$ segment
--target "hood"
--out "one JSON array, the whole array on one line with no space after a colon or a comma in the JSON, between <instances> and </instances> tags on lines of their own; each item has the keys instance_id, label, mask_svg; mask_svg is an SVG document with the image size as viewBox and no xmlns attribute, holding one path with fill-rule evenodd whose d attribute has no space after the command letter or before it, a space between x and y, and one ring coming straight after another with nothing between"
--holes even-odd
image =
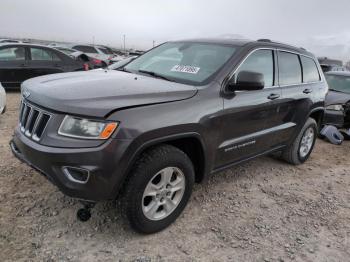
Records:
<instances>
[{"instance_id":1,"label":"hood","mask_svg":"<svg viewBox=\"0 0 350 262\"><path fill-rule=\"evenodd\" d=\"M27 100L33 103L46 108L65 113L101 117L107 116L110 112L126 108L177 101L187 99L193 97L197 91L196 87L170 82L165 80L129 73L112 70L99 70L94 71L67 73L49 75L35 78L25 81L22 85L22 93L26 91Z\"/></svg>"},{"instance_id":2,"label":"hood","mask_svg":"<svg viewBox=\"0 0 350 262\"><path fill-rule=\"evenodd\" d=\"M338 92L330 90L329 91L326 97L326 106L329 105L340 104L344 104L350 101L350 94L342 92Z\"/></svg>"}]
</instances>

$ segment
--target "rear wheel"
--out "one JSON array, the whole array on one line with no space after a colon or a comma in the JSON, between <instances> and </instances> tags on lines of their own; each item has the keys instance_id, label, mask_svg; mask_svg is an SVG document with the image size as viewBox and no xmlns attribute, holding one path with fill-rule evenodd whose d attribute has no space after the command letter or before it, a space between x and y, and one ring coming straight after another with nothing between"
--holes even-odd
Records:
<instances>
[{"instance_id":1,"label":"rear wheel","mask_svg":"<svg viewBox=\"0 0 350 262\"><path fill-rule=\"evenodd\" d=\"M318 129L316 121L309 117L299 134L291 145L283 151L282 156L286 161L292 164L297 165L304 163L309 157L314 147L317 135L317 129Z\"/></svg>"},{"instance_id":2,"label":"rear wheel","mask_svg":"<svg viewBox=\"0 0 350 262\"><path fill-rule=\"evenodd\" d=\"M165 228L175 221L185 207L190 197L194 181L194 171L192 163L186 154L177 148L169 145L161 145L144 153L134 167L126 184L122 200L123 211L131 225L136 231L143 233L155 233Z\"/></svg>"}]
</instances>

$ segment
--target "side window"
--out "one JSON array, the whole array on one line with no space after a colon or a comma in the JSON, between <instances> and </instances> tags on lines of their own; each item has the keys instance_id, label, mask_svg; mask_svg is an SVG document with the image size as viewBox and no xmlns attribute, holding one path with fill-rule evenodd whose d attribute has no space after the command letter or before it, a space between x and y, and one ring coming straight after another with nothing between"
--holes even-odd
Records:
<instances>
[{"instance_id":1,"label":"side window","mask_svg":"<svg viewBox=\"0 0 350 262\"><path fill-rule=\"evenodd\" d=\"M303 82L316 82L320 80L320 76L316 65L313 59L307 57L301 56L301 60L303 69Z\"/></svg>"},{"instance_id":2,"label":"side window","mask_svg":"<svg viewBox=\"0 0 350 262\"><path fill-rule=\"evenodd\" d=\"M279 81L280 85L287 85L298 84L302 83L302 74L301 67L298 55L286 52L284 52L280 51L279 54L278 58L279 64Z\"/></svg>"},{"instance_id":3,"label":"side window","mask_svg":"<svg viewBox=\"0 0 350 262\"><path fill-rule=\"evenodd\" d=\"M239 68L236 73L235 76L237 76L239 72L244 71L250 71L263 74L264 76L265 87L270 87L274 85L274 66L273 51L271 50L257 50L249 56L248 57Z\"/></svg>"},{"instance_id":4,"label":"side window","mask_svg":"<svg viewBox=\"0 0 350 262\"><path fill-rule=\"evenodd\" d=\"M60 59L55 53L45 49L39 48L30 48L31 56L31 60L36 61L60 61Z\"/></svg>"},{"instance_id":5,"label":"side window","mask_svg":"<svg viewBox=\"0 0 350 262\"><path fill-rule=\"evenodd\" d=\"M0 61L24 61L25 59L25 48L23 47L13 47L9 48L5 48L0 50Z\"/></svg>"}]
</instances>

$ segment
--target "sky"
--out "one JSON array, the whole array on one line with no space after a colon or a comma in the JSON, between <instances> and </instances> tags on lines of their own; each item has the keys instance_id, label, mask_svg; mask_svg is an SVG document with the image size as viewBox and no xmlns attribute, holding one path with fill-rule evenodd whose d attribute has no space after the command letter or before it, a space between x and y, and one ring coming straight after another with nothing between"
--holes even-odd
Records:
<instances>
[{"instance_id":1,"label":"sky","mask_svg":"<svg viewBox=\"0 0 350 262\"><path fill-rule=\"evenodd\" d=\"M90 0L0 0L0 36L23 38L32 38L59 41L104 44L117 47L123 46L123 35L125 35L127 48L146 49L153 47L153 40L157 44L170 40L202 37L226 37L255 39L266 38L295 45L304 47L319 56L326 56L350 61L350 0L215 0Z\"/></svg>"}]
</instances>

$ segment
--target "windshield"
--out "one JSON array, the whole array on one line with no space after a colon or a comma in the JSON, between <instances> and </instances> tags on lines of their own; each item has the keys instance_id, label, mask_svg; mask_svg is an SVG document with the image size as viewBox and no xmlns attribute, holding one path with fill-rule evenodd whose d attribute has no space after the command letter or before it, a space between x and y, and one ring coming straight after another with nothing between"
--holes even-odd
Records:
<instances>
[{"instance_id":1,"label":"windshield","mask_svg":"<svg viewBox=\"0 0 350 262\"><path fill-rule=\"evenodd\" d=\"M114 53L112 52L106 48L98 47L100 51L102 51L104 54L111 55Z\"/></svg>"},{"instance_id":2,"label":"windshield","mask_svg":"<svg viewBox=\"0 0 350 262\"><path fill-rule=\"evenodd\" d=\"M350 93L350 74L349 76L335 75L326 74L325 76L326 78L330 89L335 90L341 92Z\"/></svg>"},{"instance_id":3,"label":"windshield","mask_svg":"<svg viewBox=\"0 0 350 262\"><path fill-rule=\"evenodd\" d=\"M235 52L237 48L233 46L216 44L181 42L176 42L172 43L166 43L150 51L131 62L124 67L125 70L135 73L153 73L147 75L160 76L180 83L198 85L202 84L211 77L215 75L221 68L232 56Z\"/></svg>"}]
</instances>

